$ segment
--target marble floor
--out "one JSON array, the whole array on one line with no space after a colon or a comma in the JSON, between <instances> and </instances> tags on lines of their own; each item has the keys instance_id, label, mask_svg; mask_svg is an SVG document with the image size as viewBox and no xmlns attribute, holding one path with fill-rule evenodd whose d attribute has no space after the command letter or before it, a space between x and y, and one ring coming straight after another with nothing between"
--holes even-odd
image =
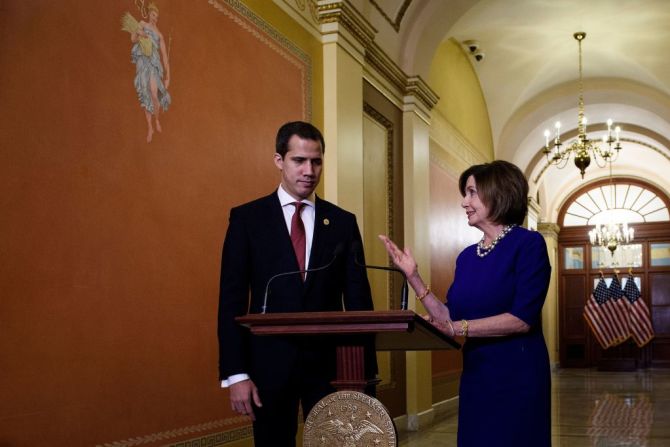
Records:
<instances>
[{"instance_id":1,"label":"marble floor","mask_svg":"<svg viewBox=\"0 0 670 447\"><path fill-rule=\"evenodd\" d=\"M670 446L670 369L653 369L635 372L601 372L589 369L560 369L553 373L552 388L552 447L653 447ZM457 419L455 415L443 418L421 432L403 433L399 436L399 447L456 447Z\"/></svg>"}]
</instances>

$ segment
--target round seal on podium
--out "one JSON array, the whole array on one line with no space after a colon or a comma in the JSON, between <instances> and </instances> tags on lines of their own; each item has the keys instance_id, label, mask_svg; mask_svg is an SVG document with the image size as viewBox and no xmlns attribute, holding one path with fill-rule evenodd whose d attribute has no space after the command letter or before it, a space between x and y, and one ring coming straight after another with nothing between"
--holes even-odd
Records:
<instances>
[{"instance_id":1,"label":"round seal on podium","mask_svg":"<svg viewBox=\"0 0 670 447\"><path fill-rule=\"evenodd\" d=\"M386 447L397 447L397 437L394 424L386 408L377 399L362 393L354 391L338 391L323 398L312 408L305 422L303 438L303 447L361 447L365 446Z\"/></svg>"}]
</instances>

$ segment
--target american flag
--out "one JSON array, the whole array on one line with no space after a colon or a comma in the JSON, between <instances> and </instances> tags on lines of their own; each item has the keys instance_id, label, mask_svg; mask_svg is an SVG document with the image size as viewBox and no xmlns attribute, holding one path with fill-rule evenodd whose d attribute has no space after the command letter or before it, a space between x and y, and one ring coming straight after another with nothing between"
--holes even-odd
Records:
<instances>
[{"instance_id":1,"label":"american flag","mask_svg":"<svg viewBox=\"0 0 670 447\"><path fill-rule=\"evenodd\" d=\"M654 332L651 320L650 311L634 281L632 274L630 273L624 289L624 293L630 303L629 322L632 337L636 344L641 347L648 343L654 336Z\"/></svg>"},{"instance_id":2,"label":"american flag","mask_svg":"<svg viewBox=\"0 0 670 447\"><path fill-rule=\"evenodd\" d=\"M583 314L597 340L603 349L620 344L623 341L622 336L617 330L614 324L614 315L609 297L609 292L603 277L601 277L591 296L586 302Z\"/></svg>"},{"instance_id":3,"label":"american flag","mask_svg":"<svg viewBox=\"0 0 670 447\"><path fill-rule=\"evenodd\" d=\"M629 320L629 309L630 305L628 300L624 299L624 293L617 275L615 274L608 288L609 297L609 301L608 305L611 306L613 317L614 326L616 327L617 333L622 342L626 340L630 337Z\"/></svg>"}]
</instances>

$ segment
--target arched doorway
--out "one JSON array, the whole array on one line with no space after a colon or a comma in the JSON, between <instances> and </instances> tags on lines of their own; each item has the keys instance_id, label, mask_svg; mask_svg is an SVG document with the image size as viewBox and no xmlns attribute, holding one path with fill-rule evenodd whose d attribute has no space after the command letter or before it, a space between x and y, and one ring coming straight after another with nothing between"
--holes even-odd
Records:
<instances>
[{"instance_id":1,"label":"arched doorway","mask_svg":"<svg viewBox=\"0 0 670 447\"><path fill-rule=\"evenodd\" d=\"M561 228L559 235L559 341L560 363L562 367L594 367L612 370L628 370L653 366L670 367L670 213L670 201L666 193L652 185L638 179L618 178L592 183L578 190L566 200L559 213L558 221ZM605 350L601 348L583 317L584 305L591 294L601 274L610 282L615 274L624 285L628 278L633 278L650 310L656 338L640 348L631 340ZM590 245L588 233L594 225L612 216L627 220L635 230L635 237L631 244L619 247L612 254L604 248Z\"/></svg>"}]
</instances>

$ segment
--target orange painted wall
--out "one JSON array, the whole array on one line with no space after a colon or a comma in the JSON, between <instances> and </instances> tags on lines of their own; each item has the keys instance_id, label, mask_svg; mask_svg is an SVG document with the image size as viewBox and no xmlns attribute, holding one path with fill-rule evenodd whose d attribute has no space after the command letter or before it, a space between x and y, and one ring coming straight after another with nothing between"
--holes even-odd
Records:
<instances>
[{"instance_id":1,"label":"orange painted wall","mask_svg":"<svg viewBox=\"0 0 670 447\"><path fill-rule=\"evenodd\" d=\"M134 92L129 34L120 30L120 15L129 10L137 17L136 1L5 0L0 5L0 287L0 446L94 445L191 427L187 438L249 425L230 411L226 392L218 388L216 325L220 253L230 207L273 190L280 180L272 163L275 130L286 120L307 119L309 110L322 100L311 95L320 82L318 43L269 2L248 2L272 13L273 26L287 33L305 55L298 55L223 1L156 1L160 9L159 27L170 44L172 106L161 118L163 132L146 143L146 122ZM175 435L155 442L162 445L180 439ZM312 118L319 126L321 115Z\"/></svg>"}]
</instances>

